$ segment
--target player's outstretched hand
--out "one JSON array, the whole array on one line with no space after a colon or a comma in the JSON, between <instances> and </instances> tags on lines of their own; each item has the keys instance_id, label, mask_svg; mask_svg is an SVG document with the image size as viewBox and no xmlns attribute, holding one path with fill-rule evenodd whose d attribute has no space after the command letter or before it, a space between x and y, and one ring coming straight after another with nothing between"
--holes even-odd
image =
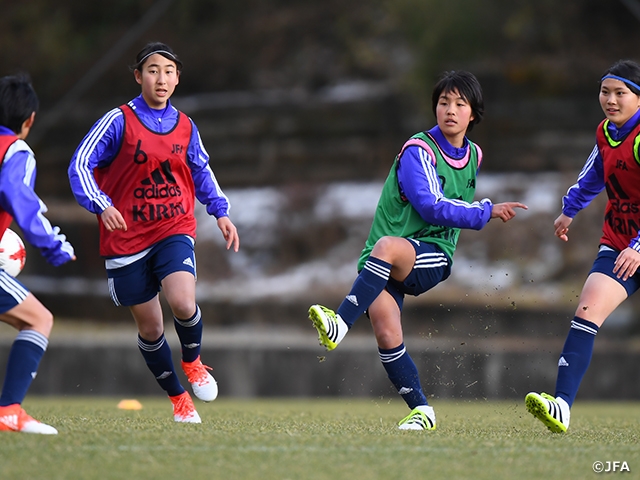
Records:
<instances>
[{"instance_id":1,"label":"player's outstretched hand","mask_svg":"<svg viewBox=\"0 0 640 480\"><path fill-rule=\"evenodd\" d=\"M126 231L127 227L126 223L123 217L119 211L113 206L109 206L100 215L103 222L108 231L121 230Z\"/></svg>"},{"instance_id":2,"label":"player's outstretched hand","mask_svg":"<svg viewBox=\"0 0 640 480\"><path fill-rule=\"evenodd\" d=\"M225 216L217 219L217 224L222 233L224 238L226 241L226 246L227 250L233 245L235 253L239 250L240 241L238 233L236 228L229 218Z\"/></svg>"},{"instance_id":3,"label":"player's outstretched hand","mask_svg":"<svg viewBox=\"0 0 640 480\"><path fill-rule=\"evenodd\" d=\"M520 208L526 210L529 208L525 205L518 202L505 202L492 205L491 218L500 218L504 223L516 216L515 208Z\"/></svg>"},{"instance_id":4,"label":"player's outstretched hand","mask_svg":"<svg viewBox=\"0 0 640 480\"><path fill-rule=\"evenodd\" d=\"M554 222L555 236L566 242L568 239L568 235L567 235L569 228L568 228L571 223L573 219L561 213Z\"/></svg>"}]
</instances>

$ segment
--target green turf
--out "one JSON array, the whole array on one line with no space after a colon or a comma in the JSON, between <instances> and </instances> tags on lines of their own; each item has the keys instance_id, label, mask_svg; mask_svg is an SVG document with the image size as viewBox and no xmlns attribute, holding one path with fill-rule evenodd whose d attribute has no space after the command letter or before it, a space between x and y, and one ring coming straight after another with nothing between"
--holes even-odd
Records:
<instances>
[{"instance_id":1,"label":"green turf","mask_svg":"<svg viewBox=\"0 0 640 480\"><path fill-rule=\"evenodd\" d=\"M595 461L625 461L631 471L622 478L640 478L640 403L577 403L572 412L572 426L567 434L552 434L525 411L523 401L432 402L437 412L438 428L436 432L404 432L396 430L396 424L409 410L398 400L241 400L221 399L209 404L196 403L204 423L198 425L173 423L169 401L162 398L139 398L145 408L139 411L123 411L116 408L118 399L29 397L24 405L30 414L58 428L60 434L52 437L1 432L0 437L0 479L83 479L353 479L357 480L380 479L581 479L598 477L591 469Z\"/></svg>"}]
</instances>

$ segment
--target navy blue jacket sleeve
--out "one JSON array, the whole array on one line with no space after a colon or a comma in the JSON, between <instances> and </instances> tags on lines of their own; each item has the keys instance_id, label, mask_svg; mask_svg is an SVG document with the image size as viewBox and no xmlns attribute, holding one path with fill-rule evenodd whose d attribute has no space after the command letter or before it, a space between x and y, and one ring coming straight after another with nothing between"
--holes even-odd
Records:
<instances>
[{"instance_id":1,"label":"navy blue jacket sleeve","mask_svg":"<svg viewBox=\"0 0 640 480\"><path fill-rule=\"evenodd\" d=\"M110 111L95 123L76 149L69 166L68 173L71 189L78 203L93 214L100 214L108 207L113 205L111 200L98 186L93 174L95 168L108 165L115 157L119 148L124 129L123 113L118 107Z\"/></svg>"},{"instance_id":2,"label":"navy blue jacket sleeve","mask_svg":"<svg viewBox=\"0 0 640 480\"><path fill-rule=\"evenodd\" d=\"M206 208L207 213L217 218L229 215L230 204L228 199L221 189L213 172L209 164L209 156L203 145L199 132L194 122L190 119L192 126L192 134L191 139L187 153L187 161L191 172L195 187L196 197Z\"/></svg>"},{"instance_id":3,"label":"navy blue jacket sleeve","mask_svg":"<svg viewBox=\"0 0 640 480\"><path fill-rule=\"evenodd\" d=\"M72 246L60 232L59 227L53 227L44 215L47 211L46 206L34 191L36 168L34 155L24 141L18 140L10 148L0 168L0 206L11 215L20 228L25 238L30 244L39 249L47 261L53 265L58 266L74 258L74 250Z\"/></svg>"},{"instance_id":4,"label":"navy blue jacket sleeve","mask_svg":"<svg viewBox=\"0 0 640 480\"><path fill-rule=\"evenodd\" d=\"M492 204L489 199L485 199L471 203L455 199L450 199L444 196L434 161L426 150L417 146L409 146L404 151L400 159L398 171L398 179L401 190L412 205L426 222L436 225L479 230L487 224L491 217Z\"/></svg>"},{"instance_id":5,"label":"navy blue jacket sleeve","mask_svg":"<svg viewBox=\"0 0 640 480\"><path fill-rule=\"evenodd\" d=\"M573 218L581 210L588 206L593 199L605 188L603 161L597 146L595 146L588 158L579 175L577 183L570 187L562 200L562 212L568 217Z\"/></svg>"}]
</instances>

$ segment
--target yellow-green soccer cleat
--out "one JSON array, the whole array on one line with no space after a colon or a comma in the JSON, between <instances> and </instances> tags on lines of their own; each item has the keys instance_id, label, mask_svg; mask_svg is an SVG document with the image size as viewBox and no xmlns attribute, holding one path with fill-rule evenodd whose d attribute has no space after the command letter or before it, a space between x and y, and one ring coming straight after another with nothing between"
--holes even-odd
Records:
<instances>
[{"instance_id":1,"label":"yellow-green soccer cleat","mask_svg":"<svg viewBox=\"0 0 640 480\"><path fill-rule=\"evenodd\" d=\"M309 318L312 322L318 333L319 344L325 347L329 351L334 350L345 336L349 329L346 323L333 311L321 305L314 305L309 308Z\"/></svg>"},{"instance_id":2,"label":"yellow-green soccer cleat","mask_svg":"<svg viewBox=\"0 0 640 480\"><path fill-rule=\"evenodd\" d=\"M562 433L566 432L570 421L570 409L566 402L560 398L557 399L550 395L545 393L539 393L531 392L525 396L525 404L528 411L530 413L544 424L551 432L558 433Z\"/></svg>"},{"instance_id":3,"label":"yellow-green soccer cleat","mask_svg":"<svg viewBox=\"0 0 640 480\"><path fill-rule=\"evenodd\" d=\"M426 405L420 406L413 409L408 416L401 420L398 424L398 428L401 430L436 430L436 419L433 407Z\"/></svg>"}]
</instances>

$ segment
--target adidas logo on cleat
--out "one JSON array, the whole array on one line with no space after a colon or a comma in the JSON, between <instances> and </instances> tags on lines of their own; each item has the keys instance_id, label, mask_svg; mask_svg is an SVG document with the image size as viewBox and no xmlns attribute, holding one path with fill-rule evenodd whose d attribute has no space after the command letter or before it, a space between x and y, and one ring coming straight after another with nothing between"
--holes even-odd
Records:
<instances>
[{"instance_id":1,"label":"adidas logo on cleat","mask_svg":"<svg viewBox=\"0 0 640 480\"><path fill-rule=\"evenodd\" d=\"M436 426L435 413L432 407L426 405L422 405L413 409L408 416L401 420L398 424L398 428L401 430L435 430Z\"/></svg>"},{"instance_id":2,"label":"adidas logo on cleat","mask_svg":"<svg viewBox=\"0 0 640 480\"><path fill-rule=\"evenodd\" d=\"M15 430L15 431L19 430L18 418L19 418L17 414L10 414L12 415L7 415L0 417L0 424L2 424L9 428L11 430Z\"/></svg>"},{"instance_id":3,"label":"adidas logo on cleat","mask_svg":"<svg viewBox=\"0 0 640 480\"><path fill-rule=\"evenodd\" d=\"M334 343L338 335L338 328L336 322L332 321L330 321L325 323L325 327L327 328L327 337Z\"/></svg>"},{"instance_id":4,"label":"adidas logo on cleat","mask_svg":"<svg viewBox=\"0 0 640 480\"><path fill-rule=\"evenodd\" d=\"M551 431L555 433L562 433L566 432L570 422L570 407L561 397L555 398L549 394L543 393L530 392L525 398L525 404L528 411L530 413L539 420Z\"/></svg>"},{"instance_id":5,"label":"adidas logo on cleat","mask_svg":"<svg viewBox=\"0 0 640 480\"><path fill-rule=\"evenodd\" d=\"M309 310L309 318L312 322L318 333L318 338L320 345L324 346L329 351L335 349L347 333L349 328L345 322L333 311L320 305L312 305Z\"/></svg>"},{"instance_id":6,"label":"adidas logo on cleat","mask_svg":"<svg viewBox=\"0 0 640 480\"><path fill-rule=\"evenodd\" d=\"M40 422L31 417L23 410L19 404L13 404L0 407L0 431L9 431L36 434L42 434L51 435L59 433L55 428Z\"/></svg>"}]
</instances>

